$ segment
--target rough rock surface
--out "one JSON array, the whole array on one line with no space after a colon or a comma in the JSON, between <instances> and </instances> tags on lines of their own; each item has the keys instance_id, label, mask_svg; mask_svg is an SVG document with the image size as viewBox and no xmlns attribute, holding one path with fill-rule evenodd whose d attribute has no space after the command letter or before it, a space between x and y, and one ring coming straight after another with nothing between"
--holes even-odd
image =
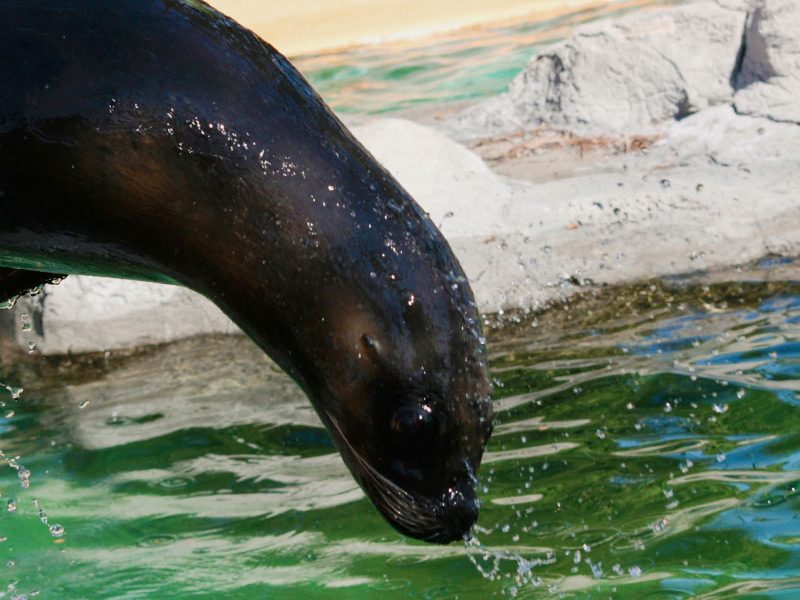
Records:
<instances>
[{"instance_id":1,"label":"rough rock surface","mask_svg":"<svg viewBox=\"0 0 800 600\"><path fill-rule=\"evenodd\" d=\"M586 173L577 168L571 176L537 183L499 178L473 154L435 131L398 119L378 120L357 129L358 134L441 226L471 281L480 309L491 312L510 307L535 307L580 290L589 281L599 284L621 284L654 277L725 268L773 254L800 256L800 228L786 225L800 223L800 158L786 150L800 148L800 126L736 114L730 105L707 109L673 124L662 140L646 153L615 154ZM15 333L20 342L35 341L44 353L104 349L164 341L207 331L235 331L235 326L207 301L184 289L154 284L71 277L39 299L28 299L22 312L40 311L41 330Z\"/></svg>"},{"instance_id":2,"label":"rough rock surface","mask_svg":"<svg viewBox=\"0 0 800 600\"><path fill-rule=\"evenodd\" d=\"M462 138L490 127L517 127L530 106L514 106L512 92L541 105L554 123L586 127L618 127L623 134L658 125L662 138L646 152L624 152L589 161L576 157L563 176L547 178L524 175L526 182L497 176L476 154L433 129L399 119L374 119L352 130L413 195L444 232L471 281L481 310L491 312L510 307L535 307L583 289L587 284L625 284L648 278L724 268L772 255L800 256L800 170L800 127L794 124L792 97L783 95L797 78L797 36L785 28L797 14L796 0L758 0L750 14L738 0L727 0L725 4L702 2L595 25L532 64L505 95L482 104L460 119ZM40 297L24 299L14 315L13 335L22 346L34 341L43 353L81 352L162 342L199 333L238 330L213 304L185 289L154 284L72 276ZM607 86L593 71L626 65ZM528 93L537 85L559 101L550 104ZM552 79L554 55L570 68ZM21 329L22 313L35 325L29 332ZM708 47L685 36L699 35ZM505 104L510 112L488 110Z\"/></svg>"},{"instance_id":3,"label":"rough rock surface","mask_svg":"<svg viewBox=\"0 0 800 600\"><path fill-rule=\"evenodd\" d=\"M736 81L738 90L735 96L735 107L739 113L764 116L775 120L800 123L800 2L796 0L759 0L749 16L745 36L745 49Z\"/></svg>"},{"instance_id":4,"label":"rough rock surface","mask_svg":"<svg viewBox=\"0 0 800 600\"><path fill-rule=\"evenodd\" d=\"M511 83L508 92L472 107L453 120L449 128L457 138L466 139L542 126L588 133L646 133L656 130L666 121L682 118L710 106L732 102L734 91L732 83L747 16L743 6L727 7L708 1L672 8L634 13L614 22L601 21L579 29L572 38L548 48L533 59Z\"/></svg>"},{"instance_id":5,"label":"rough rock surface","mask_svg":"<svg viewBox=\"0 0 800 600\"><path fill-rule=\"evenodd\" d=\"M14 312L13 336L24 346L33 341L40 351L50 354L63 354L69 352L86 352L117 348L129 348L207 333L234 333L240 330L215 305L205 298L185 288L139 281L77 276L70 276L56 286L46 285L43 292L37 296L20 298ZM29 331L23 331L24 321L33 325Z\"/></svg>"},{"instance_id":6,"label":"rough rock surface","mask_svg":"<svg viewBox=\"0 0 800 600\"><path fill-rule=\"evenodd\" d=\"M389 118L375 120L351 129L354 134L389 171L394 175L429 214L448 240L477 235L489 236L505 227L509 216L503 202L512 194L511 184L493 173L478 155L438 131L403 119ZM481 216L475 220L476 212Z\"/></svg>"}]
</instances>

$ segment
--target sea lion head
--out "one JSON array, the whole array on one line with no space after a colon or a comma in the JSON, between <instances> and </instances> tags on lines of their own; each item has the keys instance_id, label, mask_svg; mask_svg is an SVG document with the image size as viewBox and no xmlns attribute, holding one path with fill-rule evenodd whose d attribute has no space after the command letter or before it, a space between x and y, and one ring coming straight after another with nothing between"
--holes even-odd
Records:
<instances>
[{"instance_id":1,"label":"sea lion head","mask_svg":"<svg viewBox=\"0 0 800 600\"><path fill-rule=\"evenodd\" d=\"M401 533L431 542L448 543L467 534L477 518L476 474L492 428L490 389L480 319L469 283L444 237L400 185L371 160L357 183L376 181L370 185L358 185L352 193L333 194L322 218L307 217L314 224L307 264L294 253L298 281L303 280L302 302L283 304L292 308L292 336L297 340L292 360L295 376L307 392L353 475L383 516Z\"/></svg>"},{"instance_id":2,"label":"sea lion head","mask_svg":"<svg viewBox=\"0 0 800 600\"><path fill-rule=\"evenodd\" d=\"M382 515L401 533L430 542L445 543L465 537L477 519L479 504L476 496L477 472L492 426L490 390L480 337L474 322L468 327L463 314L452 305L450 314L439 312L433 304L436 293L403 293L403 318L393 320L389 330L368 317L375 313L356 303L342 309L333 335L341 335L349 347L348 360L337 362L340 371L329 379L331 397L321 397L317 405L348 467ZM446 294L444 285L437 293Z\"/></svg>"}]
</instances>

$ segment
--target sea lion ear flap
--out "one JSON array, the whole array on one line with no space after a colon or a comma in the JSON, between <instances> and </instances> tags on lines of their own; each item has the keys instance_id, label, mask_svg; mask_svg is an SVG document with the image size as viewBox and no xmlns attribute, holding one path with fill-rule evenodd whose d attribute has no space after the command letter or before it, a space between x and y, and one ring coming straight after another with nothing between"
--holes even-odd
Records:
<instances>
[{"instance_id":1,"label":"sea lion ear flap","mask_svg":"<svg viewBox=\"0 0 800 600\"><path fill-rule=\"evenodd\" d=\"M0 268L0 307L11 308L19 297L28 293L38 293L45 284L58 283L67 276L63 274L57 274L9 268Z\"/></svg>"},{"instance_id":2,"label":"sea lion ear flap","mask_svg":"<svg viewBox=\"0 0 800 600\"><path fill-rule=\"evenodd\" d=\"M386 353L387 350L376 337L367 333L363 333L360 339L362 351L372 360L374 364L379 366L386 374L395 372L395 368L387 358Z\"/></svg>"},{"instance_id":3,"label":"sea lion ear flap","mask_svg":"<svg viewBox=\"0 0 800 600\"><path fill-rule=\"evenodd\" d=\"M379 346L377 340L373 337L366 333L362 335L362 342L366 348L370 350L375 352L379 351Z\"/></svg>"},{"instance_id":4,"label":"sea lion ear flap","mask_svg":"<svg viewBox=\"0 0 800 600\"><path fill-rule=\"evenodd\" d=\"M381 364L385 362L383 356L381 345L375 337L365 332L361 337L361 344L367 354L377 362Z\"/></svg>"}]
</instances>

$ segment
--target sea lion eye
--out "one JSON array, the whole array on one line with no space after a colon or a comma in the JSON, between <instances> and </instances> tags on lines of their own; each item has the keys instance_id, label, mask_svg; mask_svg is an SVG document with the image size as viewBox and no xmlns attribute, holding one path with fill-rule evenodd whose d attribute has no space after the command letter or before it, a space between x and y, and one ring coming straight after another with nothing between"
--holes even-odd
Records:
<instances>
[{"instance_id":1,"label":"sea lion eye","mask_svg":"<svg viewBox=\"0 0 800 600\"><path fill-rule=\"evenodd\" d=\"M433 440L436 428L436 420L429 407L412 404L402 406L395 410L390 422L390 429L393 440L399 445L409 447L418 447L423 446Z\"/></svg>"}]
</instances>

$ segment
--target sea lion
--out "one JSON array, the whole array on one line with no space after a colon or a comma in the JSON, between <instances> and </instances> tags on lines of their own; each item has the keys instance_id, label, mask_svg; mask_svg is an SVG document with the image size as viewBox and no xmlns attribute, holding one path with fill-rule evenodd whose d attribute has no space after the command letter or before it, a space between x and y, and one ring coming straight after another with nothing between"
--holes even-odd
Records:
<instances>
[{"instance_id":1,"label":"sea lion","mask_svg":"<svg viewBox=\"0 0 800 600\"><path fill-rule=\"evenodd\" d=\"M295 380L307 394L353 474L379 511L403 534L443 544L464 536L477 518L475 474L492 427L490 389L477 309L468 282L446 241L411 197L349 133L288 60L258 37L198 0L0 0L0 259L2 291L10 296L62 274L74 273L132 278L189 286L213 300Z\"/></svg>"}]
</instances>

